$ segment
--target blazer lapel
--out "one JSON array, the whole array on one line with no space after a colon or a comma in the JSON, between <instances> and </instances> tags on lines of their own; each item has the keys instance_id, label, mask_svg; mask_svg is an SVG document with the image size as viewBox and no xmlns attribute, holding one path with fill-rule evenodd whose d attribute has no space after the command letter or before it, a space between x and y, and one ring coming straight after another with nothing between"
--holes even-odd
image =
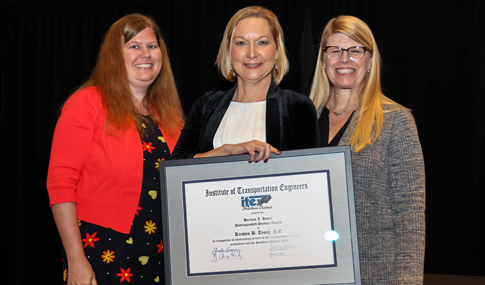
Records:
<instances>
[{"instance_id":1,"label":"blazer lapel","mask_svg":"<svg viewBox=\"0 0 485 285\"><path fill-rule=\"evenodd\" d=\"M199 151L207 149L213 149L213 139L218 128L226 112L229 105L233 98L237 85L237 83L232 89L228 91L223 95L219 101L208 107L208 109L204 111L204 117L209 116L207 123L206 131L204 133L204 137L200 141L204 143L204 146L200 147Z\"/></svg>"},{"instance_id":2,"label":"blazer lapel","mask_svg":"<svg viewBox=\"0 0 485 285\"><path fill-rule=\"evenodd\" d=\"M266 103L266 142L271 145L280 149L284 146L280 145L284 142L283 136L282 127L283 122L282 101L279 94L281 89L272 82L267 94Z\"/></svg>"}]
</instances>

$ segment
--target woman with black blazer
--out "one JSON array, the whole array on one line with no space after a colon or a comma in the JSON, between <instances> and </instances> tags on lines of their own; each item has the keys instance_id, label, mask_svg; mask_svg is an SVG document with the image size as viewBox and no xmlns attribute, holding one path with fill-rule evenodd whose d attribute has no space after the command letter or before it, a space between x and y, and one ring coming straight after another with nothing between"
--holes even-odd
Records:
<instances>
[{"instance_id":1,"label":"woman with black blazer","mask_svg":"<svg viewBox=\"0 0 485 285\"><path fill-rule=\"evenodd\" d=\"M191 158L242 154L246 153L250 155L249 162L267 161L272 153L279 154L281 150L286 150L318 147L318 137L316 112L311 100L306 96L287 90L282 89L277 86L288 71L289 66L283 41L283 31L276 16L270 11L257 5L239 10L227 24L216 62L224 77L230 81L237 82L230 91L212 91L207 93L194 104L186 120L185 126L172 155L172 159Z\"/></svg>"}]
</instances>

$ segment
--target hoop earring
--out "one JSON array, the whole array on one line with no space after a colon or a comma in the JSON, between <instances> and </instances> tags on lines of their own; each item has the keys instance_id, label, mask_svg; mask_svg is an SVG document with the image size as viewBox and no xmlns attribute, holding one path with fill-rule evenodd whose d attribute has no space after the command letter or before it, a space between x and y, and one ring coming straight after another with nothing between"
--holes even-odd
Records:
<instances>
[{"instance_id":1,"label":"hoop earring","mask_svg":"<svg viewBox=\"0 0 485 285\"><path fill-rule=\"evenodd\" d=\"M274 69L278 70L276 69L278 69L278 65L276 61L275 64Z\"/></svg>"}]
</instances>

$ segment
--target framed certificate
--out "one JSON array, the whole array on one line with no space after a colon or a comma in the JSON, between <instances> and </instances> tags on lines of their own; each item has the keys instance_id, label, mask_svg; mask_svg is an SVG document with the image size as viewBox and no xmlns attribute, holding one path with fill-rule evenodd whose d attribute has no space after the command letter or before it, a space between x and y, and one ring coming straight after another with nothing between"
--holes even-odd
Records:
<instances>
[{"instance_id":1,"label":"framed certificate","mask_svg":"<svg viewBox=\"0 0 485 285\"><path fill-rule=\"evenodd\" d=\"M166 284L361 284L350 155L350 147L331 147L283 152L279 155L272 155L268 162L248 163L248 155L166 161L160 163Z\"/></svg>"}]
</instances>

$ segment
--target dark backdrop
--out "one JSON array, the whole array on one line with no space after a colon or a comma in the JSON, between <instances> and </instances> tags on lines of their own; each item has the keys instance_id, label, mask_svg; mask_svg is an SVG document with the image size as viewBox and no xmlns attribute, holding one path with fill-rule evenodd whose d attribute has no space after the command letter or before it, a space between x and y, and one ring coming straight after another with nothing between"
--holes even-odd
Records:
<instances>
[{"instance_id":1,"label":"dark backdrop","mask_svg":"<svg viewBox=\"0 0 485 285\"><path fill-rule=\"evenodd\" d=\"M284 30L291 69L280 86L307 94L313 70L320 34L328 19L341 14L354 15L364 20L373 31L381 52L384 65L383 90L387 96L412 109L417 123L425 158L427 183L427 235L425 273L485 275L484 219L485 161L484 147L485 63L485 3L481 1L352 1L348 0L286 1L147 1L67 1L63 0L9 1L0 2L1 120L1 161L0 184L2 195L2 247L8 263L1 278L5 284L61 284L60 242L49 207L45 184L51 140L59 108L68 95L88 77L95 63L102 37L110 25L126 14L137 12L152 15L159 24L168 47L173 69L185 111L189 111L194 101L207 90L231 88L231 84L223 80L214 65L225 24L238 9L255 4L266 6L278 16Z\"/></svg>"}]
</instances>

